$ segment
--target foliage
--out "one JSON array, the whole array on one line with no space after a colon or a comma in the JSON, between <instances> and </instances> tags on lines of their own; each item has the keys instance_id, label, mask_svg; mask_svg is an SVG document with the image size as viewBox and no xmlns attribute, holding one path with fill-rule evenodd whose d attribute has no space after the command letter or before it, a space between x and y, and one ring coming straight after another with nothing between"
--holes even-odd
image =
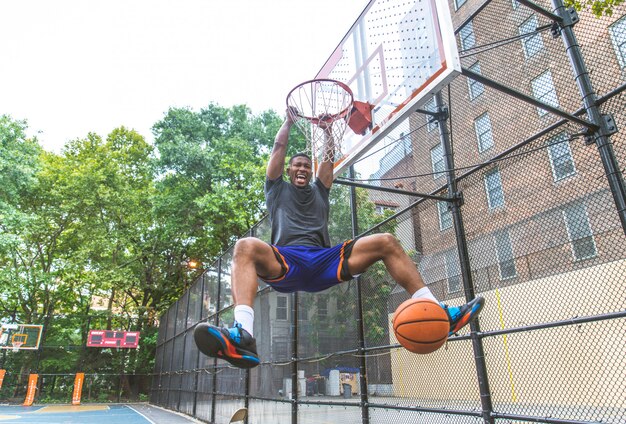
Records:
<instances>
[{"instance_id":1,"label":"foliage","mask_svg":"<svg viewBox=\"0 0 626 424\"><path fill-rule=\"evenodd\" d=\"M282 122L275 113L269 111L254 118L246 106L238 106L228 109L213 104L197 113L187 109L170 109L164 118L154 126L156 146L159 152L156 164L159 177L156 187L155 210L157 221L168 223L159 227L159 232L168 242L174 240L180 244L181 256L200 258L213 258L223 251L257 221L263 213L263 188L265 165L274 136Z\"/></svg>"},{"instance_id":2,"label":"foliage","mask_svg":"<svg viewBox=\"0 0 626 424\"><path fill-rule=\"evenodd\" d=\"M3 356L3 366L18 373L34 370L41 372L68 373L77 371L150 373L154 365L158 318L203 269L189 270L180 264L191 258L213 259L262 215L264 168L274 136L283 121L271 110L254 117L245 105L228 108L210 105L199 112L183 109L171 109L154 127L156 141L153 147L137 132L121 127L114 130L104 139L95 133L67 142L61 154L43 152L36 139L26 137L27 123L0 116L0 299L0 320L44 324L44 332L40 352ZM141 331L140 349L123 352L85 347L88 329L120 329Z\"/></svg>"},{"instance_id":3,"label":"foliage","mask_svg":"<svg viewBox=\"0 0 626 424\"><path fill-rule=\"evenodd\" d=\"M585 10L589 9L598 18L604 15L607 16L612 16L613 9L624 2L624 0L565 0L565 7L574 7L578 11Z\"/></svg>"}]
</instances>

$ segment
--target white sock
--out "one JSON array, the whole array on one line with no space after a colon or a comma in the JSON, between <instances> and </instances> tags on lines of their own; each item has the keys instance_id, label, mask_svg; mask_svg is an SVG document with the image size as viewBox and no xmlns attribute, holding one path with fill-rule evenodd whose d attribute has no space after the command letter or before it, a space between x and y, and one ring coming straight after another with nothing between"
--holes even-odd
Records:
<instances>
[{"instance_id":1,"label":"white sock","mask_svg":"<svg viewBox=\"0 0 626 424\"><path fill-rule=\"evenodd\" d=\"M439 303L439 302L431 292L429 288L427 287L423 287L414 293L412 296L413 299L420 298L424 298L429 299L437 303Z\"/></svg>"},{"instance_id":2,"label":"white sock","mask_svg":"<svg viewBox=\"0 0 626 424\"><path fill-rule=\"evenodd\" d=\"M247 305L237 305L234 309L234 316L235 322L241 324L242 328L253 336L254 311L253 308Z\"/></svg>"}]
</instances>

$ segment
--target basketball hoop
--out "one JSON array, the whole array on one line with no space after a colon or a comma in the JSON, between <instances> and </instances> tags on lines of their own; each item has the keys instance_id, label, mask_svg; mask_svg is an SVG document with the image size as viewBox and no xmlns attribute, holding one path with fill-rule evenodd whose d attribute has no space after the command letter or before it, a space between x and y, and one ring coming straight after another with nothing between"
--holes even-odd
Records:
<instances>
[{"instance_id":1,"label":"basketball hoop","mask_svg":"<svg viewBox=\"0 0 626 424\"><path fill-rule=\"evenodd\" d=\"M287 108L299 130L304 134L308 141L311 155L315 161L320 162L329 161L333 162L338 159L336 154L341 151L341 145L353 108L353 95L351 89L344 83L330 79L314 79L299 84L288 93L286 101ZM326 149L325 144L329 134L333 143L332 149Z\"/></svg>"},{"instance_id":2,"label":"basketball hoop","mask_svg":"<svg viewBox=\"0 0 626 424\"><path fill-rule=\"evenodd\" d=\"M23 344L23 341L12 341L12 351L15 352L19 352L20 349Z\"/></svg>"}]
</instances>

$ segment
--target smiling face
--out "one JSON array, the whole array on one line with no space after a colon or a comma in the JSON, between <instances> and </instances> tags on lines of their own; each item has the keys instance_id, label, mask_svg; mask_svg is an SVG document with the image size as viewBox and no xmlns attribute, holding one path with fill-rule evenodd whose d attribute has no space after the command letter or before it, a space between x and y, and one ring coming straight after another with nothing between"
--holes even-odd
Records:
<instances>
[{"instance_id":1,"label":"smiling face","mask_svg":"<svg viewBox=\"0 0 626 424\"><path fill-rule=\"evenodd\" d=\"M291 183L298 187L306 187L309 183L312 177L312 165L311 161L308 157L302 156L296 156L291 159L289 163L287 170L287 174Z\"/></svg>"}]
</instances>

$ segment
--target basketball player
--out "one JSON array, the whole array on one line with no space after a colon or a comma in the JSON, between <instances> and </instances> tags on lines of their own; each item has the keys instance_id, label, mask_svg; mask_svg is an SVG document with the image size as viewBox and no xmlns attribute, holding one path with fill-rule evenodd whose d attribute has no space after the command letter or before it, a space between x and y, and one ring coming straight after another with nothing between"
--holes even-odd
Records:
<instances>
[{"instance_id":1,"label":"basketball player","mask_svg":"<svg viewBox=\"0 0 626 424\"><path fill-rule=\"evenodd\" d=\"M252 307L258 287L257 278L260 278L277 291L284 293L296 291L319 292L364 273L376 261L382 260L392 278L414 298L426 298L438 302L423 281L411 258L406 254L398 240L392 234L375 234L344 242L331 248L328 234L329 192L333 182L333 154L319 165L317 178L311 183L313 172L311 158L301 152L290 158L287 168L288 181L282 179L290 130L294 122L292 114L288 109L286 119L277 134L266 172L265 195L271 226L271 245L253 237L240 239L235 245L232 264L232 292L235 304L234 315L235 322L232 328L220 328L204 323L197 324L194 333L195 341L200 351L209 356L224 359L239 368L251 368L259 364L253 331L254 311ZM451 307L441 304L448 314L451 334L455 333L477 316L485 301L481 296L460 307ZM326 128L326 150L333 150L330 128Z\"/></svg>"}]
</instances>

